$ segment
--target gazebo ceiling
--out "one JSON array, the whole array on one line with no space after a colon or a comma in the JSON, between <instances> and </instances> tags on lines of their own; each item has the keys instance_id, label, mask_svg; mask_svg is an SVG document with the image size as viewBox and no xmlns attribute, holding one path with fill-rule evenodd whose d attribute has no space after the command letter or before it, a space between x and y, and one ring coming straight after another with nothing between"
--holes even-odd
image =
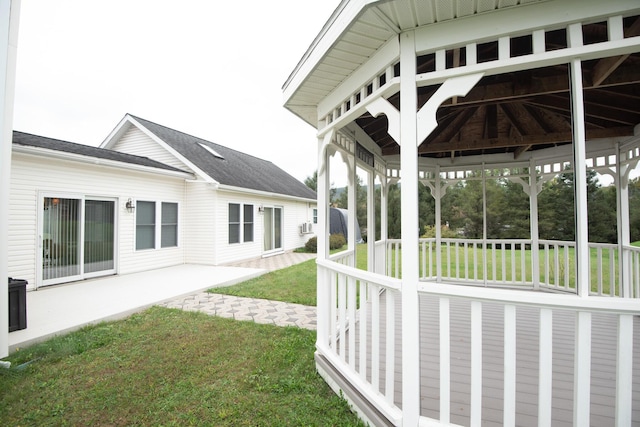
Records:
<instances>
[{"instance_id":1,"label":"gazebo ceiling","mask_svg":"<svg viewBox=\"0 0 640 427\"><path fill-rule=\"evenodd\" d=\"M429 157L456 157L466 155L513 153L515 158L526 151L570 143L572 139L568 65L557 66L489 76L482 79L466 97L447 101L438 111L438 128L419 146L419 155ZM636 125L640 124L640 52L630 55L583 62L586 139L632 136ZM387 132L387 118L383 115L373 118L367 113L355 121L381 148L384 155L399 154L400 148ZM606 25L593 24L585 27L585 43L595 43L606 37ZM640 17L626 19L625 32L629 35L640 35ZM437 86L418 88L418 109L422 106L436 90ZM430 71L434 68L434 56L430 55L418 59L418 73ZM524 39L521 44L516 40L511 49L526 55L532 48ZM548 45L560 47L566 38L563 30L558 32L556 41L552 35L547 41ZM464 52L451 51L447 62L464 62ZM489 61L496 53L497 47L487 46L480 55ZM399 93L388 98L399 109Z\"/></svg>"},{"instance_id":2,"label":"gazebo ceiling","mask_svg":"<svg viewBox=\"0 0 640 427\"><path fill-rule=\"evenodd\" d=\"M419 147L419 155L427 157L444 157L512 152L515 158L527 151L570 143L572 138L569 75L568 64L486 76L465 97L447 101L438 110L438 127ZM529 0L497 1L478 1L475 8L465 9L463 1L443 2L435 0L396 0L370 3L366 7L356 1L343 0L285 84L285 106L312 125L318 123L316 105L388 40L404 30L467 18L473 15L492 13L502 9L526 7ZM636 125L640 124L640 51L627 55L583 61L583 74L586 139L632 136ZM355 121L381 148L383 155L399 154L399 145L389 136L386 115L374 118L366 112ZM608 40L606 22L583 24L583 40L586 45ZM566 28L545 32L546 51L568 47ZM513 57L532 53L532 37L511 37L510 51ZM477 62L493 61L499 56L497 43L478 43ZM623 19L625 37L640 36L640 18L637 14ZM466 52L463 48L446 50L448 68L465 65ZM418 57L418 74L435 70L435 53ZM437 85L418 88L418 109L437 91ZM341 16L351 14L351 23L338 32L332 27L342 25ZM387 99L399 109L399 93ZM358 12L350 10L351 2L363 8ZM399 75L400 64L396 64L395 75Z\"/></svg>"}]
</instances>

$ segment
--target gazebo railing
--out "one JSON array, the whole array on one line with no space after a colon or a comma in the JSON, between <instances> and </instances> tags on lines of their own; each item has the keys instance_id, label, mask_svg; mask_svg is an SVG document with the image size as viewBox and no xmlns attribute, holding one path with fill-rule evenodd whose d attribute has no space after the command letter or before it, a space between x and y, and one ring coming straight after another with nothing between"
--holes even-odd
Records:
<instances>
[{"instance_id":1,"label":"gazebo railing","mask_svg":"<svg viewBox=\"0 0 640 427\"><path fill-rule=\"evenodd\" d=\"M361 270L348 266L350 252L342 252L332 256L332 260L317 260L320 286L318 288L318 350L340 373L351 384L368 397L387 418L397 422L401 417L401 412L395 401L396 391L395 387L400 378L396 370L396 356L400 348L400 338L397 334L396 311L400 298L400 280L393 278Z\"/></svg>"},{"instance_id":2,"label":"gazebo railing","mask_svg":"<svg viewBox=\"0 0 640 427\"><path fill-rule=\"evenodd\" d=\"M421 339L441 357L432 360L429 351L421 352L421 364L436 371L422 373L429 378L440 377L436 384L426 382L424 386L436 389L440 402L434 409L421 409L421 422L448 425L451 421L466 424L480 423L486 395L483 385L487 371L505 372L499 383L492 383L506 424L512 423L519 412L522 399L532 399L540 424L552 425L558 403L553 399L556 377L569 381L576 392L569 398L581 412L573 419L588 420L591 410L589 395L600 386L591 384L593 374L589 366L606 366L607 375L612 375L614 387L607 398L613 402L606 415L623 423L631 418L634 317L638 310L632 301L598 297L585 299L566 294L524 293L508 289L470 287L421 281L418 285L420 311ZM396 426L402 419L402 377L399 368L402 345L402 286L400 280L344 265L351 253L347 251L335 255L335 260L318 260L318 332L317 351L344 379ZM551 361L558 350L577 358L578 369L567 368L574 376L555 373ZM464 385L460 390L458 362L455 350L470 357ZM532 352L536 361L525 373L517 369L516 359ZM591 324L611 325L610 334L594 334L605 341L594 343L591 338ZM452 403L461 396L469 406L463 412L468 418L458 420ZM520 391L520 381L527 383L527 374L539 378L538 387L530 392ZM613 357L600 355L600 349L618 346ZM483 343L492 342L491 356L483 357ZM534 345L517 337L535 333ZM426 400L433 392L423 390L419 400ZM601 247L603 259L610 247ZM555 259L550 251L558 249L549 244L550 259ZM636 270L639 251L634 250ZM572 387L569 383L558 387ZM564 252L557 259L564 259Z\"/></svg>"},{"instance_id":3,"label":"gazebo railing","mask_svg":"<svg viewBox=\"0 0 640 427\"><path fill-rule=\"evenodd\" d=\"M544 289L572 293L576 293L576 282L575 242L548 240L538 240L538 265L536 270L532 249L532 240L524 239L467 239L449 238L441 239L440 256L440 267L437 261L436 238L424 238L419 240L420 248L419 278L424 281L442 281L475 285L504 286L531 289ZM621 265L619 261L620 244L590 243L590 295L617 297L622 296L640 298L640 247L625 246L623 262L624 275L620 274ZM401 261L402 247L400 239L389 239L386 244L385 262L386 274L395 278L401 278ZM621 277L628 281L628 296L623 289L625 285Z\"/></svg>"}]
</instances>

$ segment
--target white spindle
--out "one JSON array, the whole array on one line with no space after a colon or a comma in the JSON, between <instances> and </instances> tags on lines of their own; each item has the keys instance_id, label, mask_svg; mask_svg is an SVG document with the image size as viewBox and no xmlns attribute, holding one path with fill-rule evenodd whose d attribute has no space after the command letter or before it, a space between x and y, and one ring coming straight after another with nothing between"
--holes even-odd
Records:
<instances>
[{"instance_id":1,"label":"white spindle","mask_svg":"<svg viewBox=\"0 0 640 427\"><path fill-rule=\"evenodd\" d=\"M345 338L347 323L346 314L347 292L347 287L346 285L347 277L340 273L338 283L338 312L339 320L338 318L339 338L339 353L340 357L343 362L347 359L345 357L346 353L346 342Z\"/></svg>"},{"instance_id":2,"label":"white spindle","mask_svg":"<svg viewBox=\"0 0 640 427\"><path fill-rule=\"evenodd\" d=\"M633 386L632 382L633 356L633 315L619 315L618 320L617 354L616 375L616 410L615 422L616 427L629 426L632 424L632 394Z\"/></svg>"},{"instance_id":3,"label":"white spindle","mask_svg":"<svg viewBox=\"0 0 640 427\"><path fill-rule=\"evenodd\" d=\"M380 361L380 287L376 285L371 285L372 314L371 319L371 339L372 343L371 348L371 383L375 391L379 391Z\"/></svg>"},{"instance_id":4,"label":"white spindle","mask_svg":"<svg viewBox=\"0 0 640 427\"><path fill-rule=\"evenodd\" d=\"M446 425L450 422L450 334L450 302L449 298L440 298L439 310L440 356L440 422Z\"/></svg>"},{"instance_id":5,"label":"white spindle","mask_svg":"<svg viewBox=\"0 0 640 427\"><path fill-rule=\"evenodd\" d=\"M335 353L336 351L336 341L337 319L337 293L338 273L331 272L329 284L330 288L330 303L329 307L330 315L330 328L329 332L330 342L330 346Z\"/></svg>"},{"instance_id":6,"label":"white spindle","mask_svg":"<svg viewBox=\"0 0 640 427\"><path fill-rule=\"evenodd\" d=\"M355 328L356 322L357 301L356 288L356 279L350 276L349 275L347 283L348 286L347 291L347 296L348 300L347 305L348 315L349 337L348 349L349 357L348 359L350 367L355 371L356 367L355 363L356 361L356 332Z\"/></svg>"},{"instance_id":7,"label":"white spindle","mask_svg":"<svg viewBox=\"0 0 640 427\"><path fill-rule=\"evenodd\" d=\"M471 388L470 407L470 425L475 426L480 426L482 422L482 304L478 301L471 301Z\"/></svg>"},{"instance_id":8,"label":"white spindle","mask_svg":"<svg viewBox=\"0 0 640 427\"><path fill-rule=\"evenodd\" d=\"M552 400L552 374L553 334L553 313L551 309L542 308L540 312L539 349L539 364L538 409L538 423L539 427L551 427Z\"/></svg>"},{"instance_id":9,"label":"white spindle","mask_svg":"<svg viewBox=\"0 0 640 427\"><path fill-rule=\"evenodd\" d=\"M360 306L359 339L359 370L360 378L364 381L366 381L367 365L367 355L368 351L367 346L367 326L369 321L367 317L368 313L368 307L367 290L368 286L366 282L360 280Z\"/></svg>"},{"instance_id":10,"label":"white spindle","mask_svg":"<svg viewBox=\"0 0 640 427\"><path fill-rule=\"evenodd\" d=\"M394 405L395 367L395 293L390 290L386 290L386 349L385 394L387 401L390 405Z\"/></svg>"},{"instance_id":11,"label":"white spindle","mask_svg":"<svg viewBox=\"0 0 640 427\"><path fill-rule=\"evenodd\" d=\"M503 426L515 426L516 369L516 307L513 305L504 305L504 385L503 390L504 394L503 401Z\"/></svg>"},{"instance_id":12,"label":"white spindle","mask_svg":"<svg viewBox=\"0 0 640 427\"><path fill-rule=\"evenodd\" d=\"M573 412L574 418L572 423L576 426L588 426L590 422L590 414L591 358L591 325L592 317L590 312L581 311L576 314L575 341L574 374L574 405Z\"/></svg>"}]
</instances>

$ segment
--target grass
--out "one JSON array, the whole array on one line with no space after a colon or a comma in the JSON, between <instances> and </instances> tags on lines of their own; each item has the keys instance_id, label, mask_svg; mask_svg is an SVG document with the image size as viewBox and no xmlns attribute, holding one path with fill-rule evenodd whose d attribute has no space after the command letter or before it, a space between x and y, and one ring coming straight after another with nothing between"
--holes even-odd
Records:
<instances>
[{"instance_id":1,"label":"grass","mask_svg":"<svg viewBox=\"0 0 640 427\"><path fill-rule=\"evenodd\" d=\"M316 259L311 259L304 262L284 269L273 271L261 276L233 286L227 287L210 289L209 292L236 296L267 299L306 305L312 306L316 306Z\"/></svg>"},{"instance_id":2,"label":"grass","mask_svg":"<svg viewBox=\"0 0 640 427\"><path fill-rule=\"evenodd\" d=\"M0 425L154 425L279 426L320 425L351 426L362 425L343 400L332 392L316 372L313 359L315 332L297 328L284 328L208 316L203 314L155 307L121 321L105 323L83 329L16 352L8 358L15 367L0 370ZM19 365L31 362L26 368Z\"/></svg>"}]
</instances>

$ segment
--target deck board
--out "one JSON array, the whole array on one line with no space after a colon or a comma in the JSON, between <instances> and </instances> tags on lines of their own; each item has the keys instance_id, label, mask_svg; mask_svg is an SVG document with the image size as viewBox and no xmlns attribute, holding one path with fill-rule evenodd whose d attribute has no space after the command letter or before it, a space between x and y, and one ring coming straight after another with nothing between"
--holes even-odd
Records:
<instances>
[{"instance_id":1,"label":"deck board","mask_svg":"<svg viewBox=\"0 0 640 427\"><path fill-rule=\"evenodd\" d=\"M591 405L591 426L614 426L615 398L615 368L616 348L617 317L599 312L592 317ZM530 307L518 306L516 314L516 420L519 426L536 426L538 417L538 386L539 310ZM497 304L484 302L482 308L483 330L483 383L482 412L483 426L503 425L503 307ZM450 348L451 380L450 415L452 424L469 425L470 399L470 300L452 299L450 303ZM553 310L552 425L557 426L571 426L573 421L573 365L575 314L568 310ZM439 419L439 357L439 307L437 298L420 295L421 385L422 416ZM633 424L640 423L640 316L634 316L633 392ZM402 407L401 301L396 297L395 318L396 322L395 387L395 405ZM381 294L380 303L380 364L383 368L386 362L385 295ZM371 333L369 328L367 335L367 379L371 380ZM348 330L345 338L348 342L349 333L356 333L356 366L359 366L359 327ZM380 392L385 390L384 372L380 372ZM370 322L372 311L369 307L366 314ZM344 356L347 361L349 348Z\"/></svg>"}]
</instances>

